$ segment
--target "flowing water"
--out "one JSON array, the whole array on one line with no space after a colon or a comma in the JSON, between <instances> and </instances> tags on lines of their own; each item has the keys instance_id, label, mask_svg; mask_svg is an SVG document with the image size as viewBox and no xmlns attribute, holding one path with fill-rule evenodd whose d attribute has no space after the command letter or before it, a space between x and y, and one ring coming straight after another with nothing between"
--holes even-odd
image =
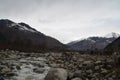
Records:
<instances>
[{"instance_id":1,"label":"flowing water","mask_svg":"<svg viewBox=\"0 0 120 80\"><path fill-rule=\"evenodd\" d=\"M11 77L11 79L10 78L8 79L8 78L4 80L7 80L43 80L48 71L50 67L49 68L45 62L46 62L46 59L41 57L36 57L38 58L34 57L30 57L28 58L24 58L17 60L9 60L9 62L13 62L11 63L16 64L20 66L22 68L19 70L15 69L14 72L18 75ZM35 73L34 69L38 69L38 71L40 70L42 72L36 72Z\"/></svg>"}]
</instances>

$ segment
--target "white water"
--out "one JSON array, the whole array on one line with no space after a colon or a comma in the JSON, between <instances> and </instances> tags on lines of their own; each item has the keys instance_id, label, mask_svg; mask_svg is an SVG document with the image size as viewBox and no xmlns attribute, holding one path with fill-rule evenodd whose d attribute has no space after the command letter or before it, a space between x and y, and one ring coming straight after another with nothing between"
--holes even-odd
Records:
<instances>
[{"instance_id":1,"label":"white water","mask_svg":"<svg viewBox=\"0 0 120 80\"><path fill-rule=\"evenodd\" d=\"M35 66L29 62L33 62L31 63L35 62L33 63L39 63L37 62L42 63L46 60L43 58L28 58L26 59L22 59L16 62L20 63L18 64L21 65L21 70L16 70L17 72L16 71L17 75L18 76L15 76L10 79L5 79L8 80L44 80L44 78L47 73L49 69L49 66L48 68L47 64L44 63L43 65L45 66L40 68L37 66ZM35 68L44 69L46 70L42 73L37 73L33 72L34 67Z\"/></svg>"}]
</instances>

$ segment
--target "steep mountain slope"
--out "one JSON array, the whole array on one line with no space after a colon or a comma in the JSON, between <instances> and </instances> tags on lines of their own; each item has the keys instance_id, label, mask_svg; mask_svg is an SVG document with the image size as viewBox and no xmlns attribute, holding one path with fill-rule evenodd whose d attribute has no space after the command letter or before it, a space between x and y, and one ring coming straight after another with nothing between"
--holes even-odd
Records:
<instances>
[{"instance_id":1,"label":"steep mountain slope","mask_svg":"<svg viewBox=\"0 0 120 80\"><path fill-rule=\"evenodd\" d=\"M70 49L75 50L101 50L105 48L106 46L107 45L113 41L117 38L119 34L113 33L109 33L111 34L108 34L103 37L90 37L86 39L75 41L69 43L66 45L70 46Z\"/></svg>"},{"instance_id":2,"label":"steep mountain slope","mask_svg":"<svg viewBox=\"0 0 120 80\"><path fill-rule=\"evenodd\" d=\"M111 43L105 47L105 50L110 51L120 51L120 37L118 38Z\"/></svg>"},{"instance_id":3,"label":"steep mountain slope","mask_svg":"<svg viewBox=\"0 0 120 80\"><path fill-rule=\"evenodd\" d=\"M54 49L58 50L65 49L65 45L62 44L62 43L55 39L49 36L47 36L31 27L28 25L24 23L16 23L12 21L6 19L2 19L1 21L0 19L0 49L12 49L24 51L39 51L45 49L49 49L56 50Z\"/></svg>"}]
</instances>

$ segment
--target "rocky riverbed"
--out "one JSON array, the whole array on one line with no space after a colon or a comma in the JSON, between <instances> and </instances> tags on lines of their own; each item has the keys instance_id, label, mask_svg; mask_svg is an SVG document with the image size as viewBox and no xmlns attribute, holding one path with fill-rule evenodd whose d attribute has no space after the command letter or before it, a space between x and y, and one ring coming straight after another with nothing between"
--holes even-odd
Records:
<instances>
[{"instance_id":1,"label":"rocky riverbed","mask_svg":"<svg viewBox=\"0 0 120 80\"><path fill-rule=\"evenodd\" d=\"M41 55L39 53L39 57L37 53L36 54L34 53L27 53L15 51L1 51L0 54L0 80L42 80L45 76L47 73L49 69L49 68L46 63L47 62L45 58Z\"/></svg>"},{"instance_id":2,"label":"rocky riverbed","mask_svg":"<svg viewBox=\"0 0 120 80\"><path fill-rule=\"evenodd\" d=\"M52 55L48 57L49 65L51 67L56 67L63 68L67 70L68 70L69 76L69 80L73 79L71 78L76 78L76 77L80 79L81 80L120 80L120 67L119 69L120 61L120 56L118 55L99 55L81 54L76 52L72 53L67 53L67 52L65 53L57 54L53 53L49 55ZM79 79L74 79L77 80Z\"/></svg>"},{"instance_id":3,"label":"rocky riverbed","mask_svg":"<svg viewBox=\"0 0 120 80\"><path fill-rule=\"evenodd\" d=\"M38 53L27 53L15 51L11 51L7 50L8 51L1 51L0 54L0 80L45 80L43 79L48 80L48 79L49 78L45 78L48 73L48 71L54 68L54 69L59 68L65 69L67 73L67 80L120 80L120 59L119 55L95 55L85 54L81 54L77 52L56 52ZM56 71L51 71L51 74L54 74L55 72ZM61 80L64 78L59 79L55 78L54 80ZM65 72L63 69L63 74L65 74ZM57 76L51 75L54 77L56 77ZM62 73L61 70L60 73ZM60 74L58 73L57 73L58 75ZM53 80L51 79L50 79L49 80ZM64 79L66 79L65 77Z\"/></svg>"}]
</instances>

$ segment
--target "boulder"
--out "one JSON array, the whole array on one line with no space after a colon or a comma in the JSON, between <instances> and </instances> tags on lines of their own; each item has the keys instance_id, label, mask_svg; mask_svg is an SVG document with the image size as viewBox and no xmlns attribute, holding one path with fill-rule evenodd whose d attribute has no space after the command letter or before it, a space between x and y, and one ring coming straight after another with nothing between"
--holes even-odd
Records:
<instances>
[{"instance_id":1,"label":"boulder","mask_svg":"<svg viewBox=\"0 0 120 80\"><path fill-rule=\"evenodd\" d=\"M82 67L85 67L87 69L93 69L94 67L94 65L92 61L84 61L82 65L84 66Z\"/></svg>"},{"instance_id":2,"label":"boulder","mask_svg":"<svg viewBox=\"0 0 120 80\"><path fill-rule=\"evenodd\" d=\"M75 71L73 74L73 77L81 77L82 75L82 71L81 70L77 70L79 71Z\"/></svg>"},{"instance_id":3,"label":"boulder","mask_svg":"<svg viewBox=\"0 0 120 80\"><path fill-rule=\"evenodd\" d=\"M21 70L21 67L18 65L16 65L16 69L19 70Z\"/></svg>"},{"instance_id":4,"label":"boulder","mask_svg":"<svg viewBox=\"0 0 120 80\"><path fill-rule=\"evenodd\" d=\"M74 78L71 80L83 80L80 78Z\"/></svg>"},{"instance_id":5,"label":"boulder","mask_svg":"<svg viewBox=\"0 0 120 80\"><path fill-rule=\"evenodd\" d=\"M51 68L45 78L45 80L67 80L68 74L66 70L61 68Z\"/></svg>"}]
</instances>

